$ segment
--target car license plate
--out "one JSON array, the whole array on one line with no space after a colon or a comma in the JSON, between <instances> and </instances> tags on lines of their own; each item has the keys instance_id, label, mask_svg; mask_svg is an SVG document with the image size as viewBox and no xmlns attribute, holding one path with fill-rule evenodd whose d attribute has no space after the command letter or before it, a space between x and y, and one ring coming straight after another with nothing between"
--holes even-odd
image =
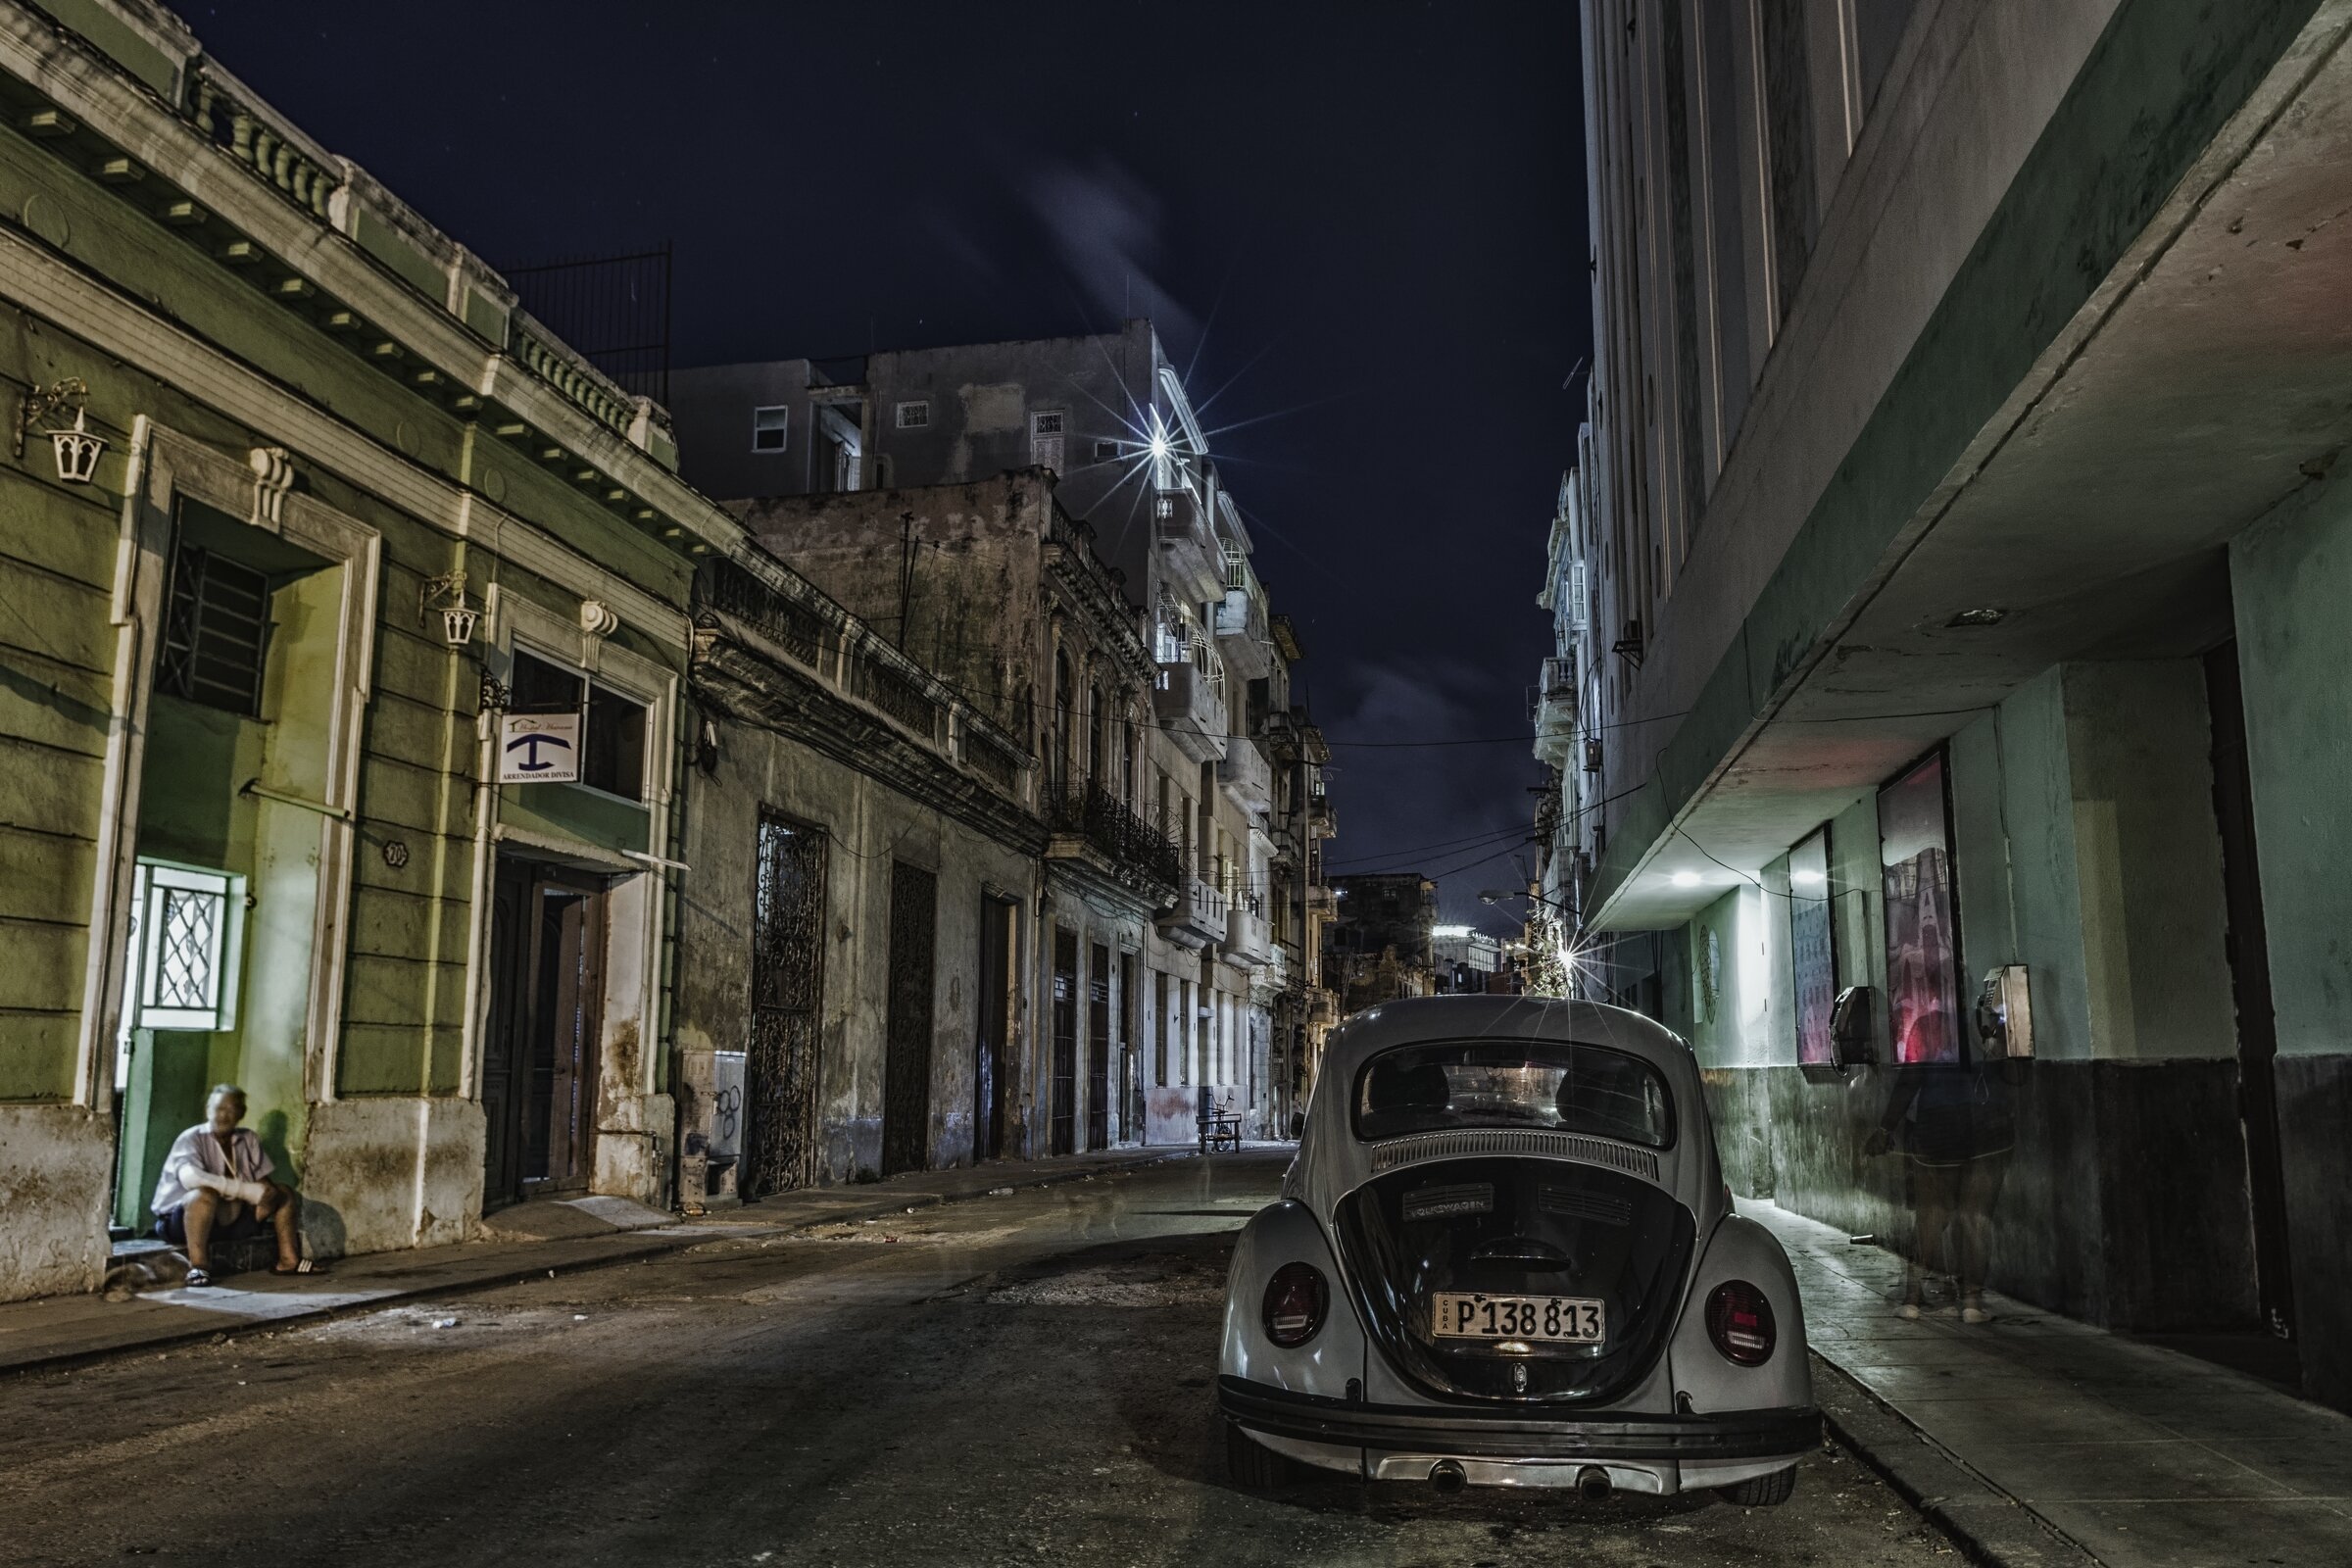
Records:
<instances>
[{"instance_id":1,"label":"car license plate","mask_svg":"<svg viewBox=\"0 0 2352 1568\"><path fill-rule=\"evenodd\" d=\"M1495 1295L1480 1293L1438 1292L1434 1294L1433 1326L1437 1337L1497 1341L1507 1340L1566 1343L1600 1343L1605 1337L1605 1306L1601 1300L1569 1297Z\"/></svg>"}]
</instances>

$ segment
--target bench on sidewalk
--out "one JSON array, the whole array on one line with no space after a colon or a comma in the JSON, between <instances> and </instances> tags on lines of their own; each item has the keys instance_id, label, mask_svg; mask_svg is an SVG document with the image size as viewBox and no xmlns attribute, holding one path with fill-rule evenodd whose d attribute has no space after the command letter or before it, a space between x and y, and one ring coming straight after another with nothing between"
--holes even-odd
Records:
<instances>
[{"instance_id":1,"label":"bench on sidewalk","mask_svg":"<svg viewBox=\"0 0 2352 1568\"><path fill-rule=\"evenodd\" d=\"M1231 1097L1219 1102L1212 1092L1203 1088L1200 1117L1200 1145L1203 1154L1222 1149L1238 1152L1242 1146L1241 1116Z\"/></svg>"}]
</instances>

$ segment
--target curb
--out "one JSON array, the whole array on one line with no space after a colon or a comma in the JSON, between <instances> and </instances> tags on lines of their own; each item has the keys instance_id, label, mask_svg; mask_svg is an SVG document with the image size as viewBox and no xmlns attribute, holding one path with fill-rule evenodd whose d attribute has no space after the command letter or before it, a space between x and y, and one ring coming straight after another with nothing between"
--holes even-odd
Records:
<instances>
[{"instance_id":1,"label":"curb","mask_svg":"<svg viewBox=\"0 0 2352 1568\"><path fill-rule=\"evenodd\" d=\"M1812 1358L1816 1402L1833 1437L1886 1481L1894 1491L1954 1541L1972 1561L1993 1568L2102 1568L2097 1558L2008 1493L1992 1485L1840 1368L1813 1350Z\"/></svg>"},{"instance_id":2,"label":"curb","mask_svg":"<svg viewBox=\"0 0 2352 1568\"><path fill-rule=\"evenodd\" d=\"M0 1369L0 1378L67 1370L150 1351L227 1340L287 1327L304 1327L368 1312L402 1301L429 1296L464 1296L548 1273L577 1273L640 1259L690 1246L686 1241L656 1240L662 1231L616 1232L610 1240L621 1244L586 1257L555 1262L551 1270L548 1258L516 1263L474 1278L386 1289L379 1295L269 1317L227 1317L219 1322L171 1329L134 1341L69 1351L12 1363Z\"/></svg>"},{"instance_id":3,"label":"curb","mask_svg":"<svg viewBox=\"0 0 2352 1568\"><path fill-rule=\"evenodd\" d=\"M1026 1191L1064 1185L1098 1176L1122 1174L1177 1160L1200 1157L1197 1150L1185 1149L1004 1181L995 1188L959 1194L908 1193L887 1198L877 1197L872 1203L800 1221L779 1217L766 1227L733 1218L718 1223L743 1226L746 1231L771 1229L782 1235L795 1235L828 1225L861 1222L916 1210L977 1200L992 1196L1000 1189ZM736 1215L757 1216L760 1210L756 1203L732 1211ZM698 1223L712 1223L706 1215Z\"/></svg>"},{"instance_id":4,"label":"curb","mask_svg":"<svg viewBox=\"0 0 2352 1568\"><path fill-rule=\"evenodd\" d=\"M544 1256L466 1279L385 1289L384 1294L271 1317L238 1317L168 1330L135 1341L66 1351L0 1367L0 1379L73 1369L120 1357L337 1320L423 1297L459 1297L508 1285L550 1272L550 1260ZM575 1274L689 1249L715 1239L706 1234L675 1236L666 1226L537 1245L613 1244L587 1256L554 1262L553 1273ZM748 1234L793 1235L828 1224L856 1223L911 1209L950 1205L991 1196L985 1191L966 1194L907 1193L840 1213L799 1222L780 1219L772 1225L732 1221ZM1055 1170L999 1183L1016 1190L1046 1188L1107 1174L1119 1174L1177 1159L1199 1157L1196 1151L1185 1149L1073 1169Z\"/></svg>"}]
</instances>

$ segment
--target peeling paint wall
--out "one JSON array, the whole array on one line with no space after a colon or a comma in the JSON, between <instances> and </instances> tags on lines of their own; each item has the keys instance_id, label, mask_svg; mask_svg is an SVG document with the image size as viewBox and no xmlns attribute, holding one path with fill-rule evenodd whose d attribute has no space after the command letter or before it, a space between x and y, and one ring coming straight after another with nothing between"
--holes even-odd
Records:
<instances>
[{"instance_id":1,"label":"peeling paint wall","mask_svg":"<svg viewBox=\"0 0 2352 1568\"><path fill-rule=\"evenodd\" d=\"M1036 860L894 791L887 782L755 725L721 720L715 772L694 778L683 856L696 869L680 897L675 1022L684 1129L708 1137L712 1129L713 1053L747 1049L757 886L757 833L761 806L827 833L822 1035L817 1109L820 1180L831 1184L879 1170L881 1161L891 864L903 859L937 875L935 973L927 1149L934 1166L970 1162L983 895L1012 898L1031 908L1036 897ZM1027 995L1015 995L1019 1016L1031 1011ZM1017 1104L1026 1085L1005 1086Z\"/></svg>"},{"instance_id":2,"label":"peeling paint wall","mask_svg":"<svg viewBox=\"0 0 2352 1568\"><path fill-rule=\"evenodd\" d=\"M0 1104L0 1294L20 1298L92 1291L102 1282L108 1259L107 1221L113 1149L111 1130L100 1115L74 1105Z\"/></svg>"}]
</instances>

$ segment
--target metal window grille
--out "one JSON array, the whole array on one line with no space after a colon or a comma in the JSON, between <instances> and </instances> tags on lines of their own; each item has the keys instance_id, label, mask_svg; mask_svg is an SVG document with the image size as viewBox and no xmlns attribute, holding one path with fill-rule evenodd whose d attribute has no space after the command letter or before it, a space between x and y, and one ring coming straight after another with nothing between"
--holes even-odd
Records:
<instances>
[{"instance_id":1,"label":"metal window grille","mask_svg":"<svg viewBox=\"0 0 2352 1568\"><path fill-rule=\"evenodd\" d=\"M896 422L898 427L904 429L928 427L929 421L929 405L927 400L914 400L898 403L896 407Z\"/></svg>"},{"instance_id":2,"label":"metal window grille","mask_svg":"<svg viewBox=\"0 0 2352 1568\"><path fill-rule=\"evenodd\" d=\"M270 588L266 574L214 553L182 543L174 554L172 587L159 659L158 687L171 695L232 712L258 717L269 635Z\"/></svg>"}]
</instances>

